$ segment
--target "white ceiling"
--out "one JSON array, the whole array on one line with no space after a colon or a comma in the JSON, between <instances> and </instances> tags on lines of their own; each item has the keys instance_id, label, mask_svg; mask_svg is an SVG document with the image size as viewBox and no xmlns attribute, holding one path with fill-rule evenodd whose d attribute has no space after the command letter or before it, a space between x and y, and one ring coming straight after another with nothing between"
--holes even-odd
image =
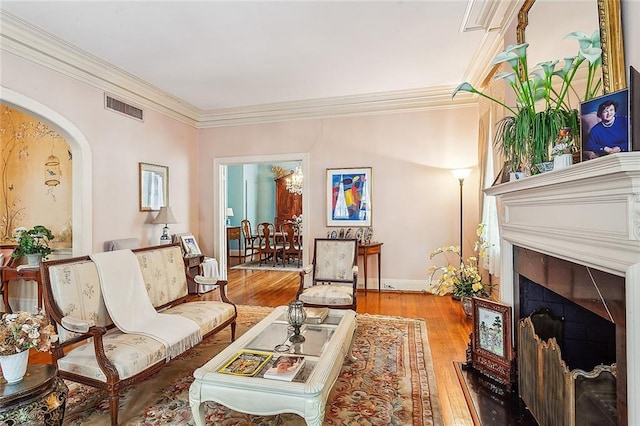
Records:
<instances>
[{"instance_id":1,"label":"white ceiling","mask_svg":"<svg viewBox=\"0 0 640 426\"><path fill-rule=\"evenodd\" d=\"M39 2L2 0L1 9L153 85L202 111L285 102L412 90L437 87L452 87L469 78L472 62L488 39L486 27L476 31L460 32L466 15L471 15L468 26L474 26L476 19L491 17L497 8L503 14L508 0L346 1L128 1L53 1Z\"/></svg>"}]
</instances>

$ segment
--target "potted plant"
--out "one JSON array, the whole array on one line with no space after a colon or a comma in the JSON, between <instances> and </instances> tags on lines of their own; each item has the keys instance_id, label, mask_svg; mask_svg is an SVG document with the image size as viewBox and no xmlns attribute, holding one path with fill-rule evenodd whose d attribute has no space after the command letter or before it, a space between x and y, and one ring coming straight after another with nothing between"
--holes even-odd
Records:
<instances>
[{"instance_id":1,"label":"potted plant","mask_svg":"<svg viewBox=\"0 0 640 426\"><path fill-rule=\"evenodd\" d=\"M16 228L14 235L18 244L12 254L13 259L23 256L27 256L29 266L35 266L39 263L40 259L45 259L53 250L49 247L49 243L54 237L53 233L47 228L41 225L37 225L28 230L24 227Z\"/></svg>"},{"instance_id":2,"label":"potted plant","mask_svg":"<svg viewBox=\"0 0 640 426\"><path fill-rule=\"evenodd\" d=\"M498 123L495 142L507 161L508 172L521 171L523 168L533 174L538 173L533 165L550 161L550 148L562 128L569 127L575 144L579 133L578 111L570 104L569 93L577 94L572 85L575 76L582 65L586 63L588 72L585 90L582 100L588 100L598 95L601 87L601 78L596 76L597 70L601 65L601 54L599 30L590 36L582 32L569 33L565 38L576 39L580 45L577 56L565 58L565 65L556 71L557 60L539 63L530 74L527 59L528 43L508 47L494 58L493 65L508 63L512 71L497 74L495 78L505 80L515 94L516 106L510 106L477 90L470 84L466 82L458 86L453 93L454 98L459 91L475 93L503 106L510 114Z\"/></svg>"},{"instance_id":3,"label":"potted plant","mask_svg":"<svg viewBox=\"0 0 640 426\"><path fill-rule=\"evenodd\" d=\"M39 351L48 352L51 348L51 343L57 340L54 327L49 321L44 311L36 313L28 312L19 312L3 315L0 321L0 364L2 368L2 374L9 383L19 382L25 374L28 361L29 348L33 348Z\"/></svg>"},{"instance_id":4,"label":"potted plant","mask_svg":"<svg viewBox=\"0 0 640 426\"><path fill-rule=\"evenodd\" d=\"M460 298L464 311L467 316L471 316L471 297L478 296L486 297L490 295L490 287L484 284L482 278L478 265L478 260L486 255L486 249L491 245L483 239L484 229L484 225L480 224L476 231L478 238L474 245L475 256L469 256L466 260L461 257L460 246L449 246L441 247L430 253L430 260L440 254L444 254L447 258L447 264L443 266L433 266L428 269L431 274L429 286L432 293L439 295L451 294ZM453 254L457 258L452 262L446 254Z\"/></svg>"}]
</instances>

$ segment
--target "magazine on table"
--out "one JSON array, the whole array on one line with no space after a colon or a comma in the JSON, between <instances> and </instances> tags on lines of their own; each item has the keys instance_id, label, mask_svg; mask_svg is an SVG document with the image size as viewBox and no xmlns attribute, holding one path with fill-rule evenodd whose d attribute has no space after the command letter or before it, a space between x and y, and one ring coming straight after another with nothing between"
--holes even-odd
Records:
<instances>
[{"instance_id":1,"label":"magazine on table","mask_svg":"<svg viewBox=\"0 0 640 426\"><path fill-rule=\"evenodd\" d=\"M257 351L243 350L236 354L231 360L217 371L221 373L242 376L254 376L272 357L271 353Z\"/></svg>"},{"instance_id":2,"label":"magazine on table","mask_svg":"<svg viewBox=\"0 0 640 426\"><path fill-rule=\"evenodd\" d=\"M274 359L270 368L266 370L263 377L269 379L288 381L292 381L304 365L304 356L296 355L280 355Z\"/></svg>"}]
</instances>

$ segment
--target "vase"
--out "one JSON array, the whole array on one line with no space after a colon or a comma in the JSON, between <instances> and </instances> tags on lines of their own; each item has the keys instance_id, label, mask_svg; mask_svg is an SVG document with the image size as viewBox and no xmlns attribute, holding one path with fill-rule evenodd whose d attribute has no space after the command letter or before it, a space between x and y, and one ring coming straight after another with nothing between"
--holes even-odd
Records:
<instances>
[{"instance_id":1,"label":"vase","mask_svg":"<svg viewBox=\"0 0 640 426\"><path fill-rule=\"evenodd\" d=\"M535 165L538 170L540 173L544 173L550 171L554 169L554 163L550 161L546 162L540 163L538 163Z\"/></svg>"},{"instance_id":2,"label":"vase","mask_svg":"<svg viewBox=\"0 0 640 426\"><path fill-rule=\"evenodd\" d=\"M553 166L553 170L562 169L560 168L565 168L573 164L573 154L568 153L570 154L566 154L558 155L554 158Z\"/></svg>"},{"instance_id":3,"label":"vase","mask_svg":"<svg viewBox=\"0 0 640 426\"><path fill-rule=\"evenodd\" d=\"M29 355L28 349L23 351L15 354L0 356L0 365L2 368L2 374L6 381L11 384L21 381L26 373Z\"/></svg>"},{"instance_id":4,"label":"vase","mask_svg":"<svg viewBox=\"0 0 640 426\"><path fill-rule=\"evenodd\" d=\"M465 314L468 318L471 318L472 314L472 297L462 296L461 299L461 303L463 310Z\"/></svg>"},{"instance_id":5,"label":"vase","mask_svg":"<svg viewBox=\"0 0 640 426\"><path fill-rule=\"evenodd\" d=\"M28 254L26 255L27 261L28 266L39 266L40 263L42 258L42 254L38 253L34 254Z\"/></svg>"}]
</instances>

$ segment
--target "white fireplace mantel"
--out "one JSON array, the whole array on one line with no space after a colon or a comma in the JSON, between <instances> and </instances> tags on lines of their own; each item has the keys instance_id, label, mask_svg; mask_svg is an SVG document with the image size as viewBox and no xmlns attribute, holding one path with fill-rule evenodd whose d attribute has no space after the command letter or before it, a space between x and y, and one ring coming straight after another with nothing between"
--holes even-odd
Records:
<instances>
[{"instance_id":1,"label":"white fireplace mantel","mask_svg":"<svg viewBox=\"0 0 640 426\"><path fill-rule=\"evenodd\" d=\"M501 300L513 306L514 298L513 246L518 246L625 277L628 425L640 424L640 405L632 402L640 399L640 151L611 155L573 165L567 168L549 172L485 189L487 195L498 197L498 210L500 229L502 265L501 282Z\"/></svg>"}]
</instances>

